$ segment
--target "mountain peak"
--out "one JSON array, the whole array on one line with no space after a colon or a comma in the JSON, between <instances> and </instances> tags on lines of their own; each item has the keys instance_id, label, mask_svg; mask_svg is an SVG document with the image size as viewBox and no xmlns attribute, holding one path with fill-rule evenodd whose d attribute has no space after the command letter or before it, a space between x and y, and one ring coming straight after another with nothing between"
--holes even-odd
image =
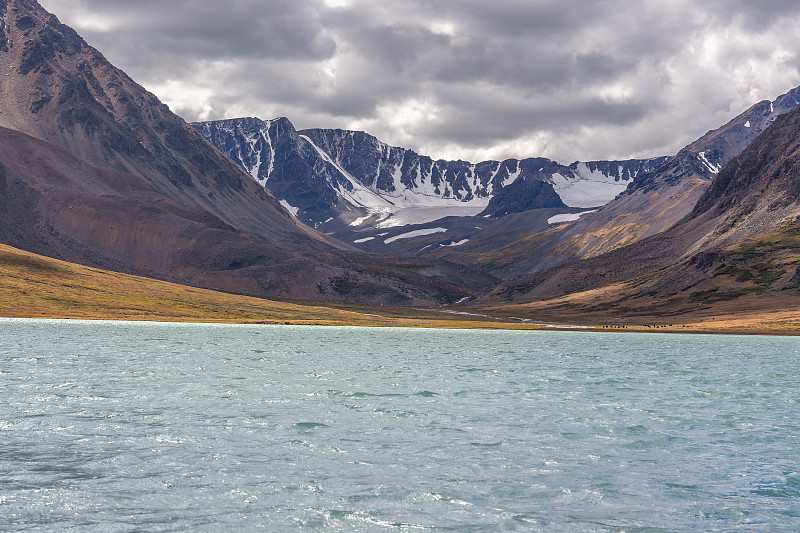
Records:
<instances>
[{"instance_id":1,"label":"mountain peak","mask_svg":"<svg viewBox=\"0 0 800 533\"><path fill-rule=\"evenodd\" d=\"M745 150L730 162L719 174L705 194L699 200L691 214L691 218L696 218L708 212L713 215L730 214L740 217L750 214L760 205L763 211L780 212L781 208L796 204L800 195L800 142L797 138L800 134L800 108L781 116Z\"/></svg>"},{"instance_id":2,"label":"mountain peak","mask_svg":"<svg viewBox=\"0 0 800 533\"><path fill-rule=\"evenodd\" d=\"M9 0L0 2L0 13L3 17L2 23L5 35L5 43L8 48L24 46L24 56L29 65L19 65L20 71L35 68L45 62L55 53L60 54L73 55L88 45L73 29L66 25L62 24L56 16L48 12L34 0ZM41 41L44 46L39 48L35 46L28 46L27 43Z\"/></svg>"}]
</instances>

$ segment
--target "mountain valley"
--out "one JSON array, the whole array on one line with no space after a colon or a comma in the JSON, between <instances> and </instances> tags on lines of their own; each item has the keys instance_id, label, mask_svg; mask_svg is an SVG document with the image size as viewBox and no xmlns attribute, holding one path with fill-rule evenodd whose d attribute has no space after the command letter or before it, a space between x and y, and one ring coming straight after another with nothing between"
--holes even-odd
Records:
<instances>
[{"instance_id":1,"label":"mountain valley","mask_svg":"<svg viewBox=\"0 0 800 533\"><path fill-rule=\"evenodd\" d=\"M204 136L244 168L260 183L271 190L298 219L342 241L371 252L434 257L480 268L503 279L548 268L576 259L596 256L664 231L689 213L721 168L744 149L779 117L795 108L800 100L800 87L771 101L760 102L723 126L706 134L673 156L642 160L577 162L564 166L544 158L482 162L436 161L405 149L392 147L363 132L338 130L296 130L287 118L265 121L249 118L193 124Z\"/></svg>"},{"instance_id":2,"label":"mountain valley","mask_svg":"<svg viewBox=\"0 0 800 533\"><path fill-rule=\"evenodd\" d=\"M751 302L750 310L783 308L800 292L800 110L800 88L756 105L672 155L643 159L562 163L539 157L478 162L436 160L407 149L390 146L365 132L334 129L296 129L288 119L243 118L188 124L33 0L0 0L0 244L85 266L242 295L385 306L422 306L480 315L490 313L522 322L558 317L564 320L631 323L646 318L736 312L735 302Z\"/></svg>"},{"instance_id":3,"label":"mountain valley","mask_svg":"<svg viewBox=\"0 0 800 533\"><path fill-rule=\"evenodd\" d=\"M287 118L264 121L254 117L193 124L201 134L250 173L254 179L269 189L302 222L366 251L420 255L432 248L466 243L500 218L533 210L548 210L546 218L535 216L519 229L520 234L546 229L554 216L565 216L569 219L602 206L627 188L638 175L648 172L665 161L663 157L644 160L579 162L566 166L544 158L511 159L474 164L463 161L434 160L406 149L389 146L365 132L338 130L296 130ZM418 232L447 233L429 241L414 239L415 246L407 246L407 235L418 236Z\"/></svg>"}]
</instances>

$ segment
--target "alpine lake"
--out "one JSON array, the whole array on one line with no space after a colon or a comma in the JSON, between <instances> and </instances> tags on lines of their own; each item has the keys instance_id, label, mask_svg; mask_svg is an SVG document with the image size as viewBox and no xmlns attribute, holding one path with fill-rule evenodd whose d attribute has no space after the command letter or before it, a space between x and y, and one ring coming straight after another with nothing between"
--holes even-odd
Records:
<instances>
[{"instance_id":1,"label":"alpine lake","mask_svg":"<svg viewBox=\"0 0 800 533\"><path fill-rule=\"evenodd\" d=\"M0 319L0 531L392 531L695 532L715 531L800 532L800 338L535 331L497 331Z\"/></svg>"}]
</instances>

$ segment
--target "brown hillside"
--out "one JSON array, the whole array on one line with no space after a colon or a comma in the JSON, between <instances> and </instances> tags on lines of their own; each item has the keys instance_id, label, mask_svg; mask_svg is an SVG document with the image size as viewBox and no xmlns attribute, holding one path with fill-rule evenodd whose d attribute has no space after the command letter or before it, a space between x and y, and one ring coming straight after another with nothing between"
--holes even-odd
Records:
<instances>
[{"instance_id":1,"label":"brown hillside","mask_svg":"<svg viewBox=\"0 0 800 533\"><path fill-rule=\"evenodd\" d=\"M450 301L468 293L458 279L486 287L492 278L470 274L465 268L438 264L410 265L376 260L296 221L273 196L152 95L111 64L75 32L32 0L0 0L0 203L0 240L7 244L57 258L211 288L256 295L345 300L381 304Z\"/></svg>"},{"instance_id":2,"label":"brown hillside","mask_svg":"<svg viewBox=\"0 0 800 533\"><path fill-rule=\"evenodd\" d=\"M514 279L493 292L490 297L515 301L540 300L596 289L618 283L625 283L616 292L617 301L636 306L635 298L647 295L663 299L676 298L691 301L734 299L746 294L795 290L799 282L800 248L797 244L800 212L800 110L796 109L776 121L743 152L724 167L688 217L663 233L602 255Z\"/></svg>"}]
</instances>

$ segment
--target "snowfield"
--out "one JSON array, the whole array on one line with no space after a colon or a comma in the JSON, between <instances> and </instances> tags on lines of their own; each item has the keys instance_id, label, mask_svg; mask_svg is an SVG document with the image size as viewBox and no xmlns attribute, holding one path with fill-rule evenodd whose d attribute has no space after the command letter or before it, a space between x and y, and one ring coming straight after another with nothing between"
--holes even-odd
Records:
<instances>
[{"instance_id":1,"label":"snowfield","mask_svg":"<svg viewBox=\"0 0 800 533\"><path fill-rule=\"evenodd\" d=\"M548 224L553 224L569 222L575 221L579 219L583 215L596 212L596 210L592 210L590 211L585 211L580 213L568 214L561 214L553 216L548 219Z\"/></svg>"},{"instance_id":2,"label":"snowfield","mask_svg":"<svg viewBox=\"0 0 800 533\"><path fill-rule=\"evenodd\" d=\"M617 180L598 171L592 171L582 162L577 169L578 179L570 179L557 172L550 178L556 192L567 206L581 208L599 207L611 201L628 187L631 181Z\"/></svg>"},{"instance_id":3,"label":"snowfield","mask_svg":"<svg viewBox=\"0 0 800 533\"><path fill-rule=\"evenodd\" d=\"M398 240L403 239L411 238L419 236L423 236L432 234L445 232L448 230L445 228L428 228L426 229L422 229L409 232L398 235L385 240L384 239L384 244L389 244Z\"/></svg>"}]
</instances>

